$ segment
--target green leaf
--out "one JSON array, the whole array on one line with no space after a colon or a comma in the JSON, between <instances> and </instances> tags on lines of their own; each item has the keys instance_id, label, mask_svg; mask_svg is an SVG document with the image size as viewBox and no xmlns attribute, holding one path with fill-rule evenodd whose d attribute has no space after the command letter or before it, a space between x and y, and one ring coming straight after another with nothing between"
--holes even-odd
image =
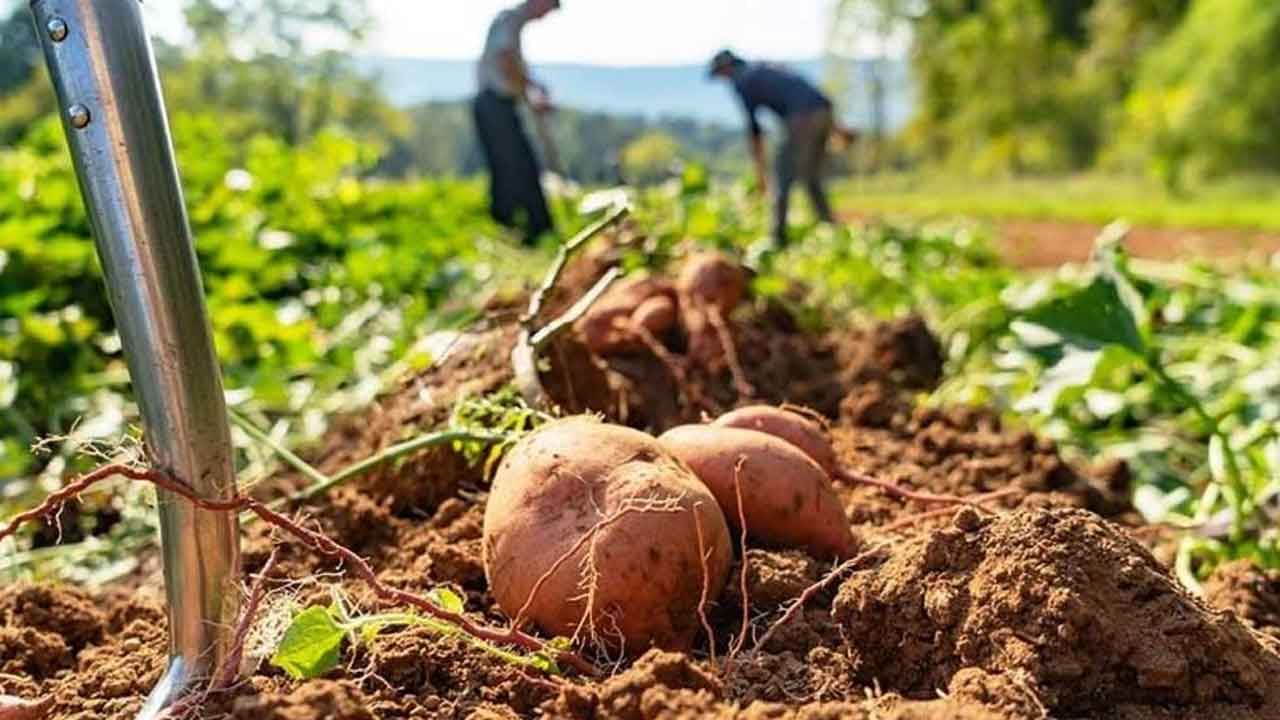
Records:
<instances>
[{"instance_id":1,"label":"green leaf","mask_svg":"<svg viewBox=\"0 0 1280 720\"><path fill-rule=\"evenodd\" d=\"M428 592L428 599L433 603L442 609L455 614L461 614L464 610L464 600L458 595L448 588L444 587L437 587Z\"/></svg>"},{"instance_id":2,"label":"green leaf","mask_svg":"<svg viewBox=\"0 0 1280 720\"><path fill-rule=\"evenodd\" d=\"M314 605L296 616L286 632L271 660L272 664L284 670L295 679L307 679L319 677L336 667L339 661L339 652L345 634L327 609Z\"/></svg>"},{"instance_id":3,"label":"green leaf","mask_svg":"<svg viewBox=\"0 0 1280 720\"><path fill-rule=\"evenodd\" d=\"M1103 350L1089 350L1069 349L1058 363L1047 369L1040 378L1039 386L1035 392L1019 401L1014 408L1020 412L1036 412L1044 414L1052 413L1068 390L1091 384L1104 354Z\"/></svg>"},{"instance_id":4,"label":"green leaf","mask_svg":"<svg viewBox=\"0 0 1280 720\"><path fill-rule=\"evenodd\" d=\"M1133 277L1129 269L1128 258L1124 242L1129 231L1127 224L1120 222L1113 222L1104 229L1096 242L1092 255L1093 261L1102 276L1113 284L1121 301L1132 316L1141 336L1146 337L1149 330L1149 318L1142 295L1135 286Z\"/></svg>"},{"instance_id":5,"label":"green leaf","mask_svg":"<svg viewBox=\"0 0 1280 720\"><path fill-rule=\"evenodd\" d=\"M1085 287L1037 306L1025 314L1023 318L1026 322L1041 326L1060 335L1066 342L1083 348L1098 349L1111 345L1122 347L1138 355L1145 355L1145 344L1139 329L1139 324L1130 306L1123 300L1115 282L1105 275L1098 275Z\"/></svg>"}]
</instances>

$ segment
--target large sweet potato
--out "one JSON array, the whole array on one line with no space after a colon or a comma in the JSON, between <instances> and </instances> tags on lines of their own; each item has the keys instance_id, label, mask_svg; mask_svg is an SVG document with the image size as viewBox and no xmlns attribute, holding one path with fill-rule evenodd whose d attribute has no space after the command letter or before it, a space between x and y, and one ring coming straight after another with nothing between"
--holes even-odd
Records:
<instances>
[{"instance_id":1,"label":"large sweet potato","mask_svg":"<svg viewBox=\"0 0 1280 720\"><path fill-rule=\"evenodd\" d=\"M797 412L769 405L753 405L740 408L721 415L713 421L713 425L754 430L778 437L797 447L821 466L828 476L834 478L839 466L835 451L826 430L816 421Z\"/></svg>"},{"instance_id":2,"label":"large sweet potato","mask_svg":"<svg viewBox=\"0 0 1280 720\"><path fill-rule=\"evenodd\" d=\"M740 483L747 533L770 546L800 547L819 557L846 557L853 552L855 543L844 511L825 471L800 449L777 437L753 430L709 425L685 425L668 430L658 439L662 445L688 464L715 496L729 522L736 526L739 521L735 482Z\"/></svg>"},{"instance_id":3,"label":"large sweet potato","mask_svg":"<svg viewBox=\"0 0 1280 720\"><path fill-rule=\"evenodd\" d=\"M495 476L484 519L483 542L484 565L492 593L505 612L514 617L524 608L541 577L547 575L522 620L531 620L550 634L567 636L583 633L633 654L651 647L688 650L699 626L697 609L705 583L712 598L722 590L733 555L727 525L717 501L687 466L662 448L653 437L632 429L577 417L552 422L520 441L507 455ZM700 557L699 524L707 562Z\"/></svg>"}]
</instances>

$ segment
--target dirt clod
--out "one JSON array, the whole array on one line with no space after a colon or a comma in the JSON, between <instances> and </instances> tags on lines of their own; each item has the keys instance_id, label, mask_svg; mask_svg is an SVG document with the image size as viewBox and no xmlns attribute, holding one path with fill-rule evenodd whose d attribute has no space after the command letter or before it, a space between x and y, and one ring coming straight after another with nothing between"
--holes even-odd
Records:
<instances>
[{"instance_id":1,"label":"dirt clod","mask_svg":"<svg viewBox=\"0 0 1280 720\"><path fill-rule=\"evenodd\" d=\"M720 683L713 675L695 665L688 655L651 649L635 662L632 667L595 688L574 688L564 690L550 707L552 716L592 720L596 718L613 718L617 720L652 720L663 717L672 717L678 708L707 708L721 695Z\"/></svg>"},{"instance_id":2,"label":"dirt clod","mask_svg":"<svg viewBox=\"0 0 1280 720\"><path fill-rule=\"evenodd\" d=\"M1280 571L1263 571L1247 559L1220 565L1205 584L1205 601L1216 608L1233 612L1252 627L1280 641Z\"/></svg>"},{"instance_id":3,"label":"dirt clod","mask_svg":"<svg viewBox=\"0 0 1280 720\"><path fill-rule=\"evenodd\" d=\"M860 655L864 679L912 696L930 695L949 685L963 668L978 668L989 673L1024 677L1054 714L1090 717L1123 703L1197 707L1208 717L1225 708L1250 708L1265 718L1280 710L1280 698L1267 679L1280 668L1280 659L1263 648L1237 617L1212 611L1188 594L1148 552L1119 530L1087 512L1065 509L1019 511L996 519L975 534L945 527L909 541L879 567L854 573L842 586L832 609L850 647Z\"/></svg>"}]
</instances>

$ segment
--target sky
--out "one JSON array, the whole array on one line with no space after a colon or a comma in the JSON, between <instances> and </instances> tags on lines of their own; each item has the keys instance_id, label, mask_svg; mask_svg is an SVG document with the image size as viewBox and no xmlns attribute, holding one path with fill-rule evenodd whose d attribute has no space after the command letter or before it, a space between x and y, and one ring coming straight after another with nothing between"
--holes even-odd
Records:
<instances>
[{"instance_id":1,"label":"sky","mask_svg":"<svg viewBox=\"0 0 1280 720\"><path fill-rule=\"evenodd\" d=\"M531 62L569 62L602 65L667 65L705 62L718 48L732 47L745 56L779 60L807 59L819 56L824 48L833 0L562 0L563 9L528 27L524 36L526 58ZM496 13L517 0L368 0L378 24L361 53L439 59L472 59L479 54L488 24ZM180 3L173 0L150 0L143 5L151 28L171 40L182 40Z\"/></svg>"},{"instance_id":2,"label":"sky","mask_svg":"<svg viewBox=\"0 0 1280 720\"><path fill-rule=\"evenodd\" d=\"M525 54L531 62L574 62L604 65L658 65L703 62L721 47L732 46L744 55L774 59L812 58L822 53L833 0L563 0L561 10L525 28ZM475 57L480 51L488 23L497 12L512 4L512 0L371 0L381 24L371 42L381 54L438 58L463 59Z\"/></svg>"}]
</instances>

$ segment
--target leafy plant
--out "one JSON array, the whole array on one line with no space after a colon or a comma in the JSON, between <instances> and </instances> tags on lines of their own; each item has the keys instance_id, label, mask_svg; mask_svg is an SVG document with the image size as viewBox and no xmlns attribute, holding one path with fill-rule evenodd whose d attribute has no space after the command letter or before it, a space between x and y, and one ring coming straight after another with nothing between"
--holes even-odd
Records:
<instances>
[{"instance_id":1,"label":"leafy plant","mask_svg":"<svg viewBox=\"0 0 1280 720\"><path fill-rule=\"evenodd\" d=\"M1003 293L1005 308L1016 319L983 351L971 356L961 372L937 394L941 401L963 399L993 402L1024 413L1069 449L1091 456L1102 453L1126 458L1136 475L1135 503L1149 518L1183 525L1189 530L1180 547L1178 569L1188 586L1222 560L1246 556L1273 567L1279 558L1272 509L1280 491L1280 446L1275 439L1280 400L1267 380L1280 356L1273 320L1280 315L1273 271L1262 267L1236 278L1209 268L1140 263L1127 259L1120 244L1122 229L1116 226L1101 238L1086 276L1042 279L1014 285Z\"/></svg>"},{"instance_id":2,"label":"leafy plant","mask_svg":"<svg viewBox=\"0 0 1280 720\"><path fill-rule=\"evenodd\" d=\"M464 398L454 405L449 424L452 429L505 436L507 439L500 443L484 443L472 441L459 441L456 445L463 453L469 463L474 464L483 460L486 475L490 475L493 467L510 446L526 434L552 418L548 414L529 406L514 385L507 385L497 391L481 397Z\"/></svg>"},{"instance_id":3,"label":"leafy plant","mask_svg":"<svg viewBox=\"0 0 1280 720\"><path fill-rule=\"evenodd\" d=\"M371 614L356 614L351 611L347 602L337 590L332 589L333 599L329 606L311 606L297 613L286 630L270 661L296 679L308 679L322 676L340 665L344 643L349 647L374 642L380 634L393 628L423 627L439 635L457 637L507 663L554 674L562 672L553 658L555 651L568 647L564 639L553 640L548 646L548 652L524 654L505 649L462 632L460 628L440 620L409 612L387 612ZM462 613L465 609L462 597L448 588L438 586L427 595L440 608L455 613Z\"/></svg>"}]
</instances>

